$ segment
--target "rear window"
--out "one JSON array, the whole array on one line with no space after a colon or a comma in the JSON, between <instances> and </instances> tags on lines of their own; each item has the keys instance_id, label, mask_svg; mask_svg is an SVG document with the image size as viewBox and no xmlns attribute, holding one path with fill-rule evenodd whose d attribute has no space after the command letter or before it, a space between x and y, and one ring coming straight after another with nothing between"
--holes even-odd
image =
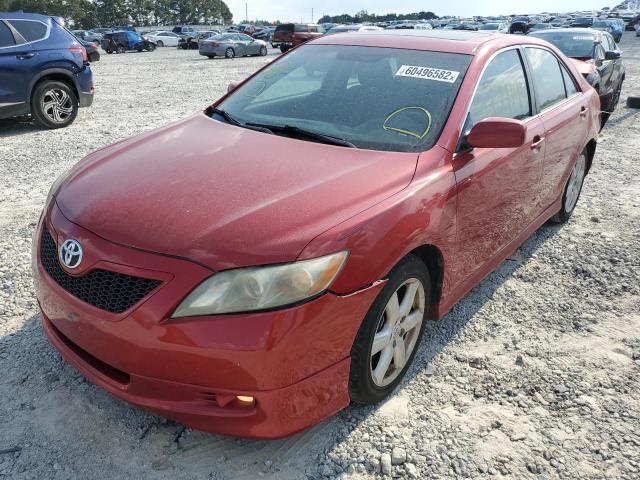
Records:
<instances>
[{"instance_id":1,"label":"rear window","mask_svg":"<svg viewBox=\"0 0 640 480\"><path fill-rule=\"evenodd\" d=\"M309 27L307 25L297 24L296 24L294 28L294 31L297 32L307 32L309 31Z\"/></svg>"},{"instance_id":2,"label":"rear window","mask_svg":"<svg viewBox=\"0 0 640 480\"><path fill-rule=\"evenodd\" d=\"M270 65L232 93L219 107L242 123L255 123L282 126L286 125L344 139L361 148L390 151L423 151L432 147L443 128L471 59L468 55L388 48L336 45L305 45Z\"/></svg>"},{"instance_id":3,"label":"rear window","mask_svg":"<svg viewBox=\"0 0 640 480\"><path fill-rule=\"evenodd\" d=\"M292 24L284 24L276 27L276 32L293 32L294 30L294 25Z\"/></svg>"},{"instance_id":4,"label":"rear window","mask_svg":"<svg viewBox=\"0 0 640 480\"><path fill-rule=\"evenodd\" d=\"M580 32L570 32L547 32L533 33L530 35L539 38L551 43L569 57L578 58L592 58L594 53L595 41L595 37L593 34Z\"/></svg>"},{"instance_id":5,"label":"rear window","mask_svg":"<svg viewBox=\"0 0 640 480\"><path fill-rule=\"evenodd\" d=\"M10 20L9 22L20 34L27 42L33 42L44 39L46 37L48 28L44 23L38 21L24 20Z\"/></svg>"},{"instance_id":6,"label":"rear window","mask_svg":"<svg viewBox=\"0 0 640 480\"><path fill-rule=\"evenodd\" d=\"M16 45L12 33L10 30L1 20L0 22L0 48L7 47Z\"/></svg>"}]
</instances>

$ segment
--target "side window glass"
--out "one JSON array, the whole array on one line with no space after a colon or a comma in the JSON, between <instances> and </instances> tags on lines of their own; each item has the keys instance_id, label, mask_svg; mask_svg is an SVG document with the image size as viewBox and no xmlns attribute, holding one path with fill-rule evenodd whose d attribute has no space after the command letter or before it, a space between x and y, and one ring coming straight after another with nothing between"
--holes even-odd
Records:
<instances>
[{"instance_id":1,"label":"side window glass","mask_svg":"<svg viewBox=\"0 0 640 480\"><path fill-rule=\"evenodd\" d=\"M500 117L516 119L525 119L531 115L530 97L526 79L518 50L512 49L499 54L493 59L484 72L476 90L465 126L465 132L478 122L489 117Z\"/></svg>"},{"instance_id":2,"label":"side window glass","mask_svg":"<svg viewBox=\"0 0 640 480\"><path fill-rule=\"evenodd\" d=\"M27 42L33 42L44 39L47 33L47 26L39 21L15 20L11 20L9 23L14 27Z\"/></svg>"},{"instance_id":3,"label":"side window glass","mask_svg":"<svg viewBox=\"0 0 640 480\"><path fill-rule=\"evenodd\" d=\"M539 109L542 110L566 98L565 87L563 78L558 60L553 54L546 50L529 47L525 49L532 73L532 80L537 96Z\"/></svg>"},{"instance_id":4,"label":"side window glass","mask_svg":"<svg viewBox=\"0 0 640 480\"><path fill-rule=\"evenodd\" d=\"M566 97L570 97L578 92L575 82L573 77L565 67L561 63L561 68L566 90Z\"/></svg>"},{"instance_id":5,"label":"side window glass","mask_svg":"<svg viewBox=\"0 0 640 480\"><path fill-rule=\"evenodd\" d=\"M0 20L0 48L10 47L15 45L15 41L12 33L10 29Z\"/></svg>"},{"instance_id":6,"label":"side window glass","mask_svg":"<svg viewBox=\"0 0 640 480\"><path fill-rule=\"evenodd\" d=\"M597 44L595 50L595 57L596 59L601 61L605 59L605 51L602 45L601 44Z\"/></svg>"}]
</instances>

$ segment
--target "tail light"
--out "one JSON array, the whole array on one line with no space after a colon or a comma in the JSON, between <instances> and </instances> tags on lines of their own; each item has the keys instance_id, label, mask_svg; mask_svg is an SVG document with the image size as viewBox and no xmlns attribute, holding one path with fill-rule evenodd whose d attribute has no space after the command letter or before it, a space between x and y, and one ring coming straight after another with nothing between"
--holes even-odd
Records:
<instances>
[{"instance_id":1,"label":"tail light","mask_svg":"<svg viewBox=\"0 0 640 480\"><path fill-rule=\"evenodd\" d=\"M83 64L84 63L88 62L88 58L86 50L83 46L75 44L70 47L69 46L69 51L73 54L80 54L82 57Z\"/></svg>"}]
</instances>

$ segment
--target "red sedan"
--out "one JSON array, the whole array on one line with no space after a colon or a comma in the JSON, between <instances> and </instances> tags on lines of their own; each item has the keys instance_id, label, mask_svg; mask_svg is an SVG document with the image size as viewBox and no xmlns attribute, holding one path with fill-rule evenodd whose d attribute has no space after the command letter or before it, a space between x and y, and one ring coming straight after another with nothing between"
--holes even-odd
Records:
<instances>
[{"instance_id":1,"label":"red sedan","mask_svg":"<svg viewBox=\"0 0 640 480\"><path fill-rule=\"evenodd\" d=\"M296 48L243 82L209 109L173 124L93 152L54 183L34 239L33 270L45 333L64 357L92 381L122 399L198 429L239 436L270 438L297 433L354 402L375 403L389 395L402 379L418 348L426 320L438 320L548 219L565 223L573 212L595 153L600 108L598 96L561 52L543 40L460 31L393 31L326 36Z\"/></svg>"}]
</instances>

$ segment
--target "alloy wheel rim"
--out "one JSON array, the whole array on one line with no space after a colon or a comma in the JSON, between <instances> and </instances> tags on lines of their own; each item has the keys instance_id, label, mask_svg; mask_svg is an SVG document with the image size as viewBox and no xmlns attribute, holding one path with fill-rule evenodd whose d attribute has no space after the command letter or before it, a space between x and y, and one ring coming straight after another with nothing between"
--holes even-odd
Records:
<instances>
[{"instance_id":1,"label":"alloy wheel rim","mask_svg":"<svg viewBox=\"0 0 640 480\"><path fill-rule=\"evenodd\" d=\"M567 191L565 197L565 211L570 212L573 210L577 202L581 189L584 178L586 166L586 160L584 155L580 155L573 167L571 173L567 186Z\"/></svg>"},{"instance_id":2,"label":"alloy wheel rim","mask_svg":"<svg viewBox=\"0 0 640 480\"><path fill-rule=\"evenodd\" d=\"M49 120L57 124L65 123L73 113L73 100L69 94L65 90L58 88L53 88L45 92L41 99L42 110Z\"/></svg>"},{"instance_id":3,"label":"alloy wheel rim","mask_svg":"<svg viewBox=\"0 0 640 480\"><path fill-rule=\"evenodd\" d=\"M423 321L425 308L425 292L422 284L417 278L412 278L402 283L391 296L379 321L372 344L370 355L370 375L375 385L379 387L385 387L393 382L400 374L404 368L416 345Z\"/></svg>"}]
</instances>

